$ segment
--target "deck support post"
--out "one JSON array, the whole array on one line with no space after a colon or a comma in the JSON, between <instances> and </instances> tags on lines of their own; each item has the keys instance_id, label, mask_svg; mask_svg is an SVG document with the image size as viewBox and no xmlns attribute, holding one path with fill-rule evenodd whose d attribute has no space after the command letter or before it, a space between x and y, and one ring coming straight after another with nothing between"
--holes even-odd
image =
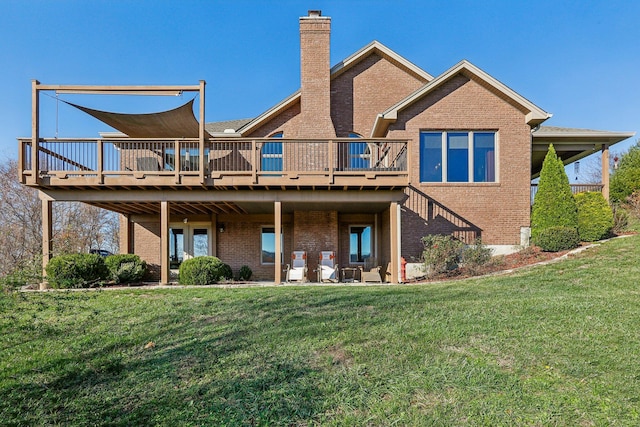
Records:
<instances>
[{"instance_id":1,"label":"deck support post","mask_svg":"<svg viewBox=\"0 0 640 427\"><path fill-rule=\"evenodd\" d=\"M161 231L161 252L160 256L161 280L161 284L168 284L170 279L169 258L169 217L170 209L169 202L165 201L161 201Z\"/></svg>"},{"instance_id":2,"label":"deck support post","mask_svg":"<svg viewBox=\"0 0 640 427\"><path fill-rule=\"evenodd\" d=\"M42 227L42 273L43 279L40 284L40 289L43 290L48 288L48 284L45 280L46 274L46 267L52 255L52 225L53 221L52 210L52 200L45 199L41 199Z\"/></svg>"},{"instance_id":3,"label":"deck support post","mask_svg":"<svg viewBox=\"0 0 640 427\"><path fill-rule=\"evenodd\" d=\"M391 256L390 265L390 281L393 285L399 283L400 248L399 246L400 234L400 213L399 204L396 202L390 202L390 252Z\"/></svg>"},{"instance_id":4,"label":"deck support post","mask_svg":"<svg viewBox=\"0 0 640 427\"><path fill-rule=\"evenodd\" d=\"M602 185L603 183L602 192L603 196L608 203L609 201L609 192L610 188L609 181L610 176L609 163L609 144L602 144L601 152L602 170Z\"/></svg>"},{"instance_id":5,"label":"deck support post","mask_svg":"<svg viewBox=\"0 0 640 427\"><path fill-rule=\"evenodd\" d=\"M281 275L282 275L282 225L281 201L274 201L274 220L275 242L275 261L274 259L275 271L274 280L275 284L280 284L282 281Z\"/></svg>"},{"instance_id":6,"label":"deck support post","mask_svg":"<svg viewBox=\"0 0 640 427\"><path fill-rule=\"evenodd\" d=\"M39 81L35 80L32 80L32 130L31 153L31 175L29 178L29 183L33 185L40 183L39 182L39 137ZM20 170L23 170L24 166L23 164L19 165Z\"/></svg>"}]
</instances>

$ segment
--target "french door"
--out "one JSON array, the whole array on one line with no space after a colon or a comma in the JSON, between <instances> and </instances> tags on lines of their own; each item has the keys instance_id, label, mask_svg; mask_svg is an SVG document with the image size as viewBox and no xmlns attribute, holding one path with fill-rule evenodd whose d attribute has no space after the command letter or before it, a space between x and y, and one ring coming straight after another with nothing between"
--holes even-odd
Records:
<instances>
[{"instance_id":1,"label":"french door","mask_svg":"<svg viewBox=\"0 0 640 427\"><path fill-rule=\"evenodd\" d=\"M187 224L178 223L174 224L170 224L169 235L169 245L170 269L177 269L184 260L199 256L206 256L212 254L212 249L211 226L206 224Z\"/></svg>"}]
</instances>

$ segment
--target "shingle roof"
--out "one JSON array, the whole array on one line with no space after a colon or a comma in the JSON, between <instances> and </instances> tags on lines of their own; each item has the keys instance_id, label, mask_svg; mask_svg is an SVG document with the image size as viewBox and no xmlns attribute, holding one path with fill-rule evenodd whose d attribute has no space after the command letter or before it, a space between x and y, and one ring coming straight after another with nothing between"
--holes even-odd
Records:
<instances>
[{"instance_id":1,"label":"shingle roof","mask_svg":"<svg viewBox=\"0 0 640 427\"><path fill-rule=\"evenodd\" d=\"M223 132L227 129L232 129L235 131L250 122L253 118L248 118L244 119L241 119L222 121L206 123L205 126L206 131L210 133L218 133Z\"/></svg>"}]
</instances>

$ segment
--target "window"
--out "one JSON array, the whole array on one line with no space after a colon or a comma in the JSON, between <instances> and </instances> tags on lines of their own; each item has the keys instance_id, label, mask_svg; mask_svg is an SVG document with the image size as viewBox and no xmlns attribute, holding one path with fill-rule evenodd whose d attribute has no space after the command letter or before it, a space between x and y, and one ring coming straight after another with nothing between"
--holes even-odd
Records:
<instances>
[{"instance_id":1,"label":"window","mask_svg":"<svg viewBox=\"0 0 640 427\"><path fill-rule=\"evenodd\" d=\"M353 142L349 143L349 167L353 169L358 169L369 168L370 166L371 153L367 142L361 141L363 142ZM361 138L360 134L354 133L349 133L349 138Z\"/></svg>"},{"instance_id":2,"label":"window","mask_svg":"<svg viewBox=\"0 0 640 427\"><path fill-rule=\"evenodd\" d=\"M420 133L420 182L495 182L495 132L425 132Z\"/></svg>"},{"instance_id":3,"label":"window","mask_svg":"<svg viewBox=\"0 0 640 427\"><path fill-rule=\"evenodd\" d=\"M281 142L268 142L263 144L261 155L261 171L283 171L283 151ZM279 132L273 135L269 138L283 138L283 132Z\"/></svg>"},{"instance_id":4,"label":"window","mask_svg":"<svg viewBox=\"0 0 640 427\"><path fill-rule=\"evenodd\" d=\"M275 228L271 226L266 226L261 228L261 264L275 264ZM283 248L283 235L281 235L281 248Z\"/></svg>"},{"instance_id":5,"label":"window","mask_svg":"<svg viewBox=\"0 0 640 427\"><path fill-rule=\"evenodd\" d=\"M371 226L350 226L350 263L364 263L371 255Z\"/></svg>"}]
</instances>

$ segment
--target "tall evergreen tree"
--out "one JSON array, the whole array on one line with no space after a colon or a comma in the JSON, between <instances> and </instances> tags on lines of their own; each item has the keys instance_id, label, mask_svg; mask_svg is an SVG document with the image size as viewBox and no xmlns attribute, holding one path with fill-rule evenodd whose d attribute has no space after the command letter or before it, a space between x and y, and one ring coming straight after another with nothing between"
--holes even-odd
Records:
<instances>
[{"instance_id":1,"label":"tall evergreen tree","mask_svg":"<svg viewBox=\"0 0 640 427\"><path fill-rule=\"evenodd\" d=\"M577 229L578 225L578 216L576 203L561 159L556 154L554 147L550 145L541 170L538 190L535 195L531 218L532 236L534 240L542 230L552 227L562 226Z\"/></svg>"}]
</instances>

